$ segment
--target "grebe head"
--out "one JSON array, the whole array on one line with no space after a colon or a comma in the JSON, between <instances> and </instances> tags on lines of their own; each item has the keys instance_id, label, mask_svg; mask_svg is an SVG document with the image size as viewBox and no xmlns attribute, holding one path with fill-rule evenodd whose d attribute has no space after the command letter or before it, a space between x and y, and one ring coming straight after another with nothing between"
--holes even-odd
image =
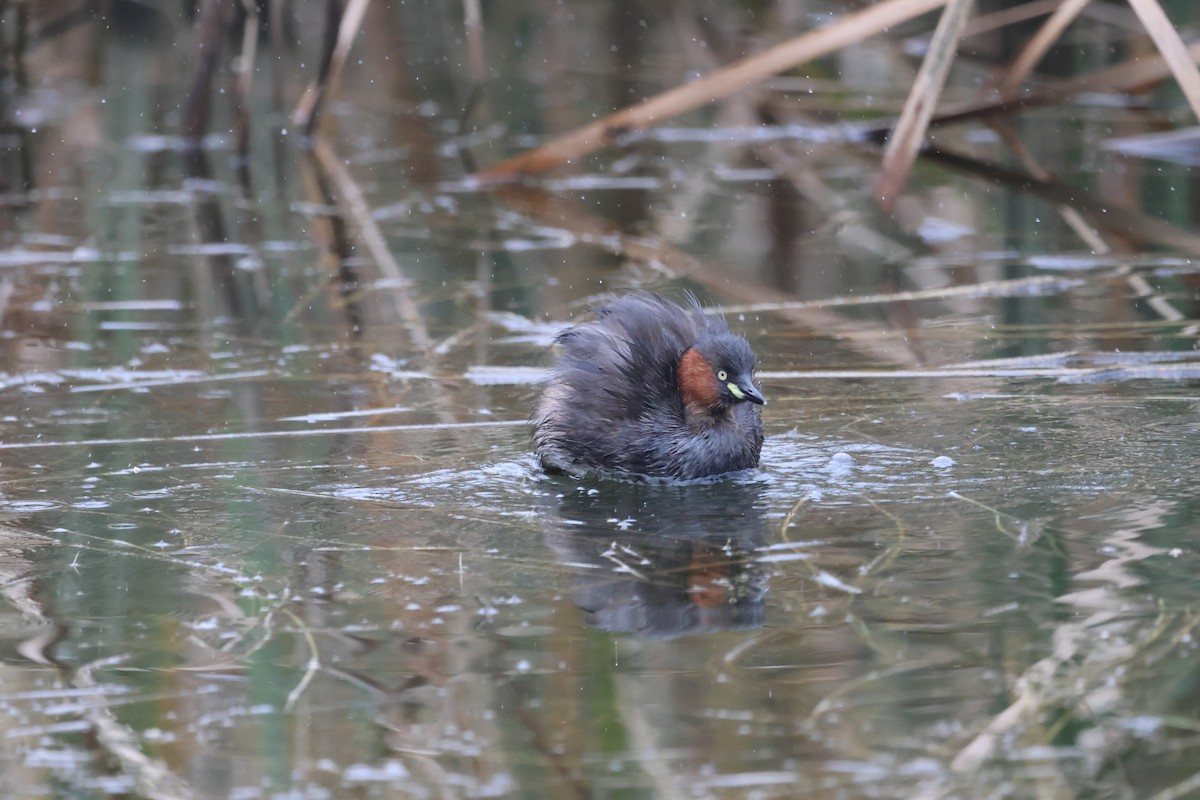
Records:
<instances>
[{"instance_id":1,"label":"grebe head","mask_svg":"<svg viewBox=\"0 0 1200 800\"><path fill-rule=\"evenodd\" d=\"M726 333L704 337L683 353L678 370L679 390L690 413L706 412L714 415L723 413L741 401L765 406L766 401L754 382L755 356L747 341L742 337Z\"/></svg>"}]
</instances>

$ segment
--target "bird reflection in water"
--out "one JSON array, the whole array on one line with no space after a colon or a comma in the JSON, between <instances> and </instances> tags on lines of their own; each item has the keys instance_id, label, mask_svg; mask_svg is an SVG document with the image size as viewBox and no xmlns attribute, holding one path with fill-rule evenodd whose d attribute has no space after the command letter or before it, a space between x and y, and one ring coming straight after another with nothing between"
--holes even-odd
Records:
<instances>
[{"instance_id":1,"label":"bird reflection in water","mask_svg":"<svg viewBox=\"0 0 1200 800\"><path fill-rule=\"evenodd\" d=\"M768 579L766 569L758 560L766 529L758 499L759 488L750 482L726 481L718 483L632 483L596 480L585 483L554 482L562 487L556 494L557 513L548 516L546 541L572 574L574 600L598 629L653 638L668 638L701 633L759 628L763 622L763 608Z\"/></svg>"}]
</instances>

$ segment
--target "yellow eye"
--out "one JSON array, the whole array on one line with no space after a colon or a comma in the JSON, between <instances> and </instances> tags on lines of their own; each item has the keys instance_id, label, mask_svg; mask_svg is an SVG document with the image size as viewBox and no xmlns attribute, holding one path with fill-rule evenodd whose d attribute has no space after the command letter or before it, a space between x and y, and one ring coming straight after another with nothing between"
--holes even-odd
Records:
<instances>
[{"instance_id":1,"label":"yellow eye","mask_svg":"<svg viewBox=\"0 0 1200 800\"><path fill-rule=\"evenodd\" d=\"M717 373L718 380L723 382L728 379L728 373L724 370L719 370Z\"/></svg>"}]
</instances>

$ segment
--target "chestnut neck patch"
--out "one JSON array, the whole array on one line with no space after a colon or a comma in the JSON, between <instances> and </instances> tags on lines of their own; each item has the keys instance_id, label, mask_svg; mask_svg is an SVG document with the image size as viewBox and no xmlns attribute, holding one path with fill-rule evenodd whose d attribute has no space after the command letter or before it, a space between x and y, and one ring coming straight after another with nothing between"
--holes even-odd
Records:
<instances>
[{"instance_id":1,"label":"chestnut neck patch","mask_svg":"<svg viewBox=\"0 0 1200 800\"><path fill-rule=\"evenodd\" d=\"M709 361L693 347L686 350L680 361L677 372L679 389L688 411L694 415L704 412L711 413L721 405L720 387Z\"/></svg>"}]
</instances>

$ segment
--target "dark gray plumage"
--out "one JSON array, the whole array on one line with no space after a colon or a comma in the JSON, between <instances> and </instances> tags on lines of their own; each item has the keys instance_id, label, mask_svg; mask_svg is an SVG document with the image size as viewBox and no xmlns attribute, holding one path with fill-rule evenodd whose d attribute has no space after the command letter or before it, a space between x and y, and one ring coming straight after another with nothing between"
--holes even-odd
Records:
<instances>
[{"instance_id":1,"label":"dark gray plumage","mask_svg":"<svg viewBox=\"0 0 1200 800\"><path fill-rule=\"evenodd\" d=\"M590 470L689 479L757 467L764 434L758 405L765 403L753 375L756 359L746 339L730 333L723 318L707 315L692 296L687 310L650 292L634 292L595 309L594 318L561 332L555 342L563 348L534 414L534 445L538 456L547 471L579 474Z\"/></svg>"}]
</instances>

